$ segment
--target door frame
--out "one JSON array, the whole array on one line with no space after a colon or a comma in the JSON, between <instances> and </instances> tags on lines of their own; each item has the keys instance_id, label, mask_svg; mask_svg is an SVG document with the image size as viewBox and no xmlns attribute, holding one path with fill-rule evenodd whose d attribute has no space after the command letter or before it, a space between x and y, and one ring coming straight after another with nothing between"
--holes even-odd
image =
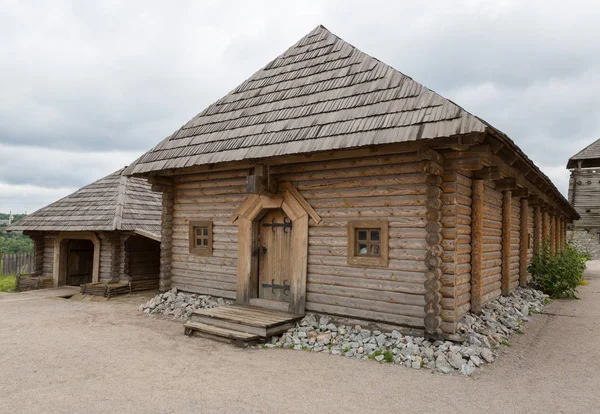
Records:
<instances>
[{"instance_id":1,"label":"door frame","mask_svg":"<svg viewBox=\"0 0 600 414\"><path fill-rule=\"evenodd\" d=\"M88 240L92 241L94 248L92 279L92 283L99 282L100 255L100 241L94 232L60 232L54 243L54 252L53 273L54 285L55 287L62 286L66 283L67 261L68 253L67 248L69 240L77 239L82 240Z\"/></svg>"},{"instance_id":2,"label":"door frame","mask_svg":"<svg viewBox=\"0 0 600 414\"><path fill-rule=\"evenodd\" d=\"M261 195L253 194L248 197L237 210L236 215L238 222L238 251L237 274L236 303L250 305L250 300L256 298L258 294L258 265L257 256L252 255L253 250L258 246L258 223L269 209L282 209L292 222L292 269L290 277L290 301L287 311L296 314L304 314L305 310L308 249L308 233L309 211L304 207L309 205L304 199L298 200L298 194L287 191L282 195Z\"/></svg>"}]
</instances>

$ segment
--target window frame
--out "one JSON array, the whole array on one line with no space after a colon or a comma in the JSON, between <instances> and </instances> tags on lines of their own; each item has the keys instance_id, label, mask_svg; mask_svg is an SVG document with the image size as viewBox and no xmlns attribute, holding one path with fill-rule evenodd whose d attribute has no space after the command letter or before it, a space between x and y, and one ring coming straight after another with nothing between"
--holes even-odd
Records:
<instances>
[{"instance_id":1,"label":"window frame","mask_svg":"<svg viewBox=\"0 0 600 414\"><path fill-rule=\"evenodd\" d=\"M347 228L348 232L347 237L347 256L348 264L369 267L388 267L389 261L389 223L385 220L372 220L367 221L349 221ZM356 234L358 230L364 230L380 230L380 236L379 244L380 248L380 256L364 255L357 255L358 242Z\"/></svg>"},{"instance_id":2,"label":"window frame","mask_svg":"<svg viewBox=\"0 0 600 414\"><path fill-rule=\"evenodd\" d=\"M212 256L213 252L213 225L212 221L189 221L189 253L204 256ZM196 243L197 238L196 235L196 228L208 228L208 234L206 237L208 241L208 246L197 246ZM201 237L204 239L204 236Z\"/></svg>"}]
</instances>

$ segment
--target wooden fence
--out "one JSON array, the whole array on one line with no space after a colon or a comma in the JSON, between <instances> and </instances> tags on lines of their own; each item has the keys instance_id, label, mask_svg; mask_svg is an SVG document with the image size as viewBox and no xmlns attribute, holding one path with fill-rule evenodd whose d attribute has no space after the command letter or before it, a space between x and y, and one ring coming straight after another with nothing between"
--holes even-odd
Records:
<instances>
[{"instance_id":1,"label":"wooden fence","mask_svg":"<svg viewBox=\"0 0 600 414\"><path fill-rule=\"evenodd\" d=\"M29 274L33 271L34 267L34 253L21 253L19 254L4 254L0 256L0 273L6 275L12 274L13 275L22 275Z\"/></svg>"}]
</instances>

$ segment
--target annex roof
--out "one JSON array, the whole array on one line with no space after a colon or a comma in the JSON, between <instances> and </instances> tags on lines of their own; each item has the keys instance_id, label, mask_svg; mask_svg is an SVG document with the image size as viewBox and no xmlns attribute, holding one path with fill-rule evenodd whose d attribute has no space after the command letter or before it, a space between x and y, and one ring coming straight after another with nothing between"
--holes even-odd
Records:
<instances>
[{"instance_id":1,"label":"annex roof","mask_svg":"<svg viewBox=\"0 0 600 414\"><path fill-rule=\"evenodd\" d=\"M148 233L156 238L160 237L162 200L160 193L151 191L151 185L144 179L125 176L123 168L27 216L6 229L10 231L112 231L116 230L137 231Z\"/></svg>"}]
</instances>

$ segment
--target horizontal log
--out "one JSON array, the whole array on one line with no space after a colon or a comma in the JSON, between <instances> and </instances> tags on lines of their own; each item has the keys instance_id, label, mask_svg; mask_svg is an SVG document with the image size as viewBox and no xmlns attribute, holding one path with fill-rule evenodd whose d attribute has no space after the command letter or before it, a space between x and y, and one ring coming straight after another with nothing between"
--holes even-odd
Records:
<instances>
[{"instance_id":1,"label":"horizontal log","mask_svg":"<svg viewBox=\"0 0 600 414\"><path fill-rule=\"evenodd\" d=\"M245 186L246 178L242 177L243 178L232 178L218 179L206 181L195 181L185 182L179 183L175 185L175 191L183 191L193 189L216 188L221 188L236 187Z\"/></svg>"},{"instance_id":2,"label":"horizontal log","mask_svg":"<svg viewBox=\"0 0 600 414\"><path fill-rule=\"evenodd\" d=\"M318 194L322 194L327 198L331 197L331 193L321 193L325 190L346 189L359 190L360 187L366 187L381 186L385 188L393 188L397 191L392 195L416 195L425 193L425 178L423 174L408 174L388 176L334 179L330 180L300 181L296 183L296 187L307 200L318 197Z\"/></svg>"},{"instance_id":3,"label":"horizontal log","mask_svg":"<svg viewBox=\"0 0 600 414\"><path fill-rule=\"evenodd\" d=\"M277 178L280 181L289 181L298 182L314 180L334 179L390 175L401 175L419 172L419 162L409 162L407 163L388 165L377 165L349 168L345 168L330 170L323 170L287 173L278 175Z\"/></svg>"},{"instance_id":4,"label":"horizontal log","mask_svg":"<svg viewBox=\"0 0 600 414\"><path fill-rule=\"evenodd\" d=\"M189 285L184 283L179 282L176 278L171 278L171 286L177 288L181 291L200 294L206 295L210 295L216 297L220 297L228 299L236 299L236 292L234 291L205 287L193 285Z\"/></svg>"},{"instance_id":5,"label":"horizontal log","mask_svg":"<svg viewBox=\"0 0 600 414\"><path fill-rule=\"evenodd\" d=\"M374 291L383 291L401 293L405 293L413 295L425 295L425 290L423 283L410 283L394 280L389 280L369 279L357 277L334 276L334 275L311 273L310 271L307 276L307 283L311 283L317 285L340 286L367 289Z\"/></svg>"},{"instance_id":6,"label":"horizontal log","mask_svg":"<svg viewBox=\"0 0 600 414\"><path fill-rule=\"evenodd\" d=\"M392 270L419 272L424 272L426 269L425 264L421 261L395 260L389 260L387 269ZM343 257L310 255L308 258L308 265L323 265L344 267L345 266L353 266L347 264L347 259Z\"/></svg>"},{"instance_id":7,"label":"horizontal log","mask_svg":"<svg viewBox=\"0 0 600 414\"><path fill-rule=\"evenodd\" d=\"M173 183L176 185L182 183L186 183L202 181L212 181L222 179L236 178L249 176L250 171L249 167L244 169L239 169L223 171L210 172L193 174L185 175L180 175L173 177Z\"/></svg>"},{"instance_id":8,"label":"horizontal log","mask_svg":"<svg viewBox=\"0 0 600 414\"><path fill-rule=\"evenodd\" d=\"M330 285L314 283L312 281L307 283L307 293L319 294L356 299L360 299L369 300L394 304L400 304L418 306L425 306L425 300L423 295L405 293L403 292L396 292L381 290L373 290L356 287L351 287L340 285Z\"/></svg>"},{"instance_id":9,"label":"horizontal log","mask_svg":"<svg viewBox=\"0 0 600 414\"><path fill-rule=\"evenodd\" d=\"M414 317L360 309L344 306L339 306L311 301L307 297L306 308L309 311L337 316L348 317L355 317L364 320L378 321L402 326L419 327L423 327L423 317Z\"/></svg>"},{"instance_id":10,"label":"horizontal log","mask_svg":"<svg viewBox=\"0 0 600 414\"><path fill-rule=\"evenodd\" d=\"M403 154L381 155L348 159L323 161L319 162L311 162L295 164L289 164L270 166L270 173L274 175L288 173L293 173L328 170L346 168L351 168L368 166L383 165L407 163L420 161L420 158L413 152Z\"/></svg>"},{"instance_id":11,"label":"horizontal log","mask_svg":"<svg viewBox=\"0 0 600 414\"><path fill-rule=\"evenodd\" d=\"M410 283L423 284L425 280L425 273L421 271L417 272L411 271L401 271L389 269L361 268L356 267L338 266L308 264L308 274L316 274L360 278L378 280L384 280Z\"/></svg>"},{"instance_id":12,"label":"horizontal log","mask_svg":"<svg viewBox=\"0 0 600 414\"><path fill-rule=\"evenodd\" d=\"M384 302L362 299L352 298L333 295L328 295L308 292L306 296L306 301L308 302L332 305L340 307L347 307L357 311L361 310L365 311L378 312L420 318L424 318L425 314L424 305L408 305ZM352 317L357 315L348 315Z\"/></svg>"},{"instance_id":13,"label":"horizontal log","mask_svg":"<svg viewBox=\"0 0 600 414\"><path fill-rule=\"evenodd\" d=\"M314 199L309 202L314 209L323 208L333 209L365 207L395 207L418 206L425 206L425 197L421 195L417 195L415 196L381 196L359 197L343 197L324 199Z\"/></svg>"}]
</instances>

